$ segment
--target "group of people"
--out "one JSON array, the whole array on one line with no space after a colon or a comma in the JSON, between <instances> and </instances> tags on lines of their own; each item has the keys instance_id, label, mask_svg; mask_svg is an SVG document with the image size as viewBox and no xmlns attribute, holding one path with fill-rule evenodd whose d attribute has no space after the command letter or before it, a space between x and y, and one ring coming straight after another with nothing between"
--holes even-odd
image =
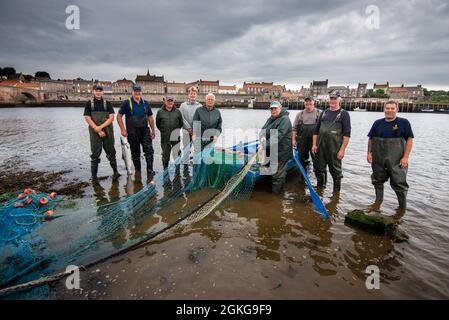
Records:
<instances>
[{"instance_id":1,"label":"group of people","mask_svg":"<svg viewBox=\"0 0 449 320\"><path fill-rule=\"evenodd\" d=\"M175 157L179 154L180 150L174 147L180 143L182 135L183 147L189 145L192 140L196 138L194 134L194 122L200 123L201 145L203 147L212 141L216 141L222 130L222 119L219 110L215 108L215 96L210 92L206 97L205 107L197 101L198 89L193 86L188 89L188 101L182 103L179 109L175 108L173 96L166 96L162 108L158 111L155 119L148 101L142 98L142 91L140 86L136 84L132 86L132 96L123 101L118 112L117 121L122 136L127 138L130 145L132 160L137 175L141 175L141 148L146 161L147 178L151 180L155 173L153 169L154 155L153 140L156 135L156 127L160 132L160 139L162 154L162 162L164 169L168 167L171 154ZM113 123L115 114L112 103L103 99L103 87L95 86L93 90L93 98L85 103L84 117L89 127L91 151L91 169L92 179L96 182L101 152L104 150L112 168L114 179L120 175L117 169L116 152L114 145ZM206 139L203 134L207 131L213 133Z\"/></svg>"},{"instance_id":2,"label":"group of people","mask_svg":"<svg viewBox=\"0 0 449 320\"><path fill-rule=\"evenodd\" d=\"M292 126L288 111L284 109L279 101L273 101L270 105L271 115L261 129L264 134L263 145L266 156L274 146L269 133L276 129L277 169L272 175L272 192L276 194L280 193L285 182L288 164L293 155L292 149L297 150L299 160L304 167L308 166L311 160L317 183L317 188L324 188L327 183L327 166L333 181L333 192L337 193L341 191L342 171L342 163L351 135L351 122L349 113L340 107L340 95L334 92L330 94L329 107L323 111L316 109L313 97L306 97L304 101L304 109L298 113ZM188 101L182 103L178 110L174 105L174 98L170 96L165 97L163 107L157 112L156 121L149 103L143 99L141 87L135 83L130 98L122 102L117 116L117 120L122 137L127 137L131 148L132 160L137 174L141 173L141 146L145 157L148 180L154 176L153 163L154 157L153 140L156 135L155 126L160 132L160 139L162 154L162 162L164 169L168 167L171 155L176 158L181 150L175 148L182 140L184 148L196 139L194 127L196 122L200 124L201 148L212 142L216 142L222 131L222 118L220 112L215 106L215 96L210 92L206 97L204 106L197 101L198 91L195 86L188 88ZM405 209L408 186L406 179L409 157L413 144L413 134L410 123L406 119L397 117L398 105L395 101L388 101L384 108L385 118L375 121L369 133L367 160L372 166L372 183L375 189L377 205L383 201L384 183L389 180L392 188L396 193L400 208ZM113 171L114 178L119 176L117 165L113 131L114 111L111 103L103 98L103 87L95 86L92 100L86 103L84 114L89 130L91 149L91 169L92 179L96 181L102 148L104 149ZM125 125L122 119L125 115Z\"/></svg>"},{"instance_id":3,"label":"group of people","mask_svg":"<svg viewBox=\"0 0 449 320\"><path fill-rule=\"evenodd\" d=\"M323 111L318 110L315 106L313 97L306 97L304 101L304 109L297 114L292 126L287 110L282 110L281 104L277 101L270 103L271 115L262 129L278 129L278 170L272 177L272 189L274 194L279 192L285 180L288 162L292 159L292 148L297 149L299 161L306 168L310 158L317 181L317 188L325 188L327 181L327 166L333 181L333 193L339 193L341 189L341 182L343 177L342 164L351 135L350 113L340 107L340 96L338 92L330 93L329 107ZM412 149L414 136L409 120L396 116L399 110L397 102L391 100L385 103L384 110L385 117L375 121L368 134L367 162L371 164L372 170L371 180L376 193L375 204L379 205L383 202L384 190L384 183L390 180L390 185L396 194L400 210L407 207L406 198L409 187L407 182L408 160ZM266 147L270 148L269 142Z\"/></svg>"}]
</instances>

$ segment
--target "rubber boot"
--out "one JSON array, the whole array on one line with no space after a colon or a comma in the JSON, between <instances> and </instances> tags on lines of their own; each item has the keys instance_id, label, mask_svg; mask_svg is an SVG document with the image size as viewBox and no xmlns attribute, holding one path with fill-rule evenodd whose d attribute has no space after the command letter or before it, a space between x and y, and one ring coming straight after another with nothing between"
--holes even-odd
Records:
<instances>
[{"instance_id":1,"label":"rubber boot","mask_svg":"<svg viewBox=\"0 0 449 320\"><path fill-rule=\"evenodd\" d=\"M154 172L153 167L152 165L150 166L149 167L147 163L147 177L151 177L152 178L155 174L155 170Z\"/></svg>"},{"instance_id":2,"label":"rubber boot","mask_svg":"<svg viewBox=\"0 0 449 320\"><path fill-rule=\"evenodd\" d=\"M99 178L97 176L98 170L98 164L93 164L92 162L91 167L91 172L92 180L95 181Z\"/></svg>"},{"instance_id":3,"label":"rubber boot","mask_svg":"<svg viewBox=\"0 0 449 320\"><path fill-rule=\"evenodd\" d=\"M120 175L117 168L117 164L115 163L111 163L111 167L113 170L113 179L118 179L116 178L120 177Z\"/></svg>"},{"instance_id":4,"label":"rubber boot","mask_svg":"<svg viewBox=\"0 0 449 320\"><path fill-rule=\"evenodd\" d=\"M323 188L325 185L325 174L323 173L318 173L316 174L317 182L317 188Z\"/></svg>"},{"instance_id":5,"label":"rubber boot","mask_svg":"<svg viewBox=\"0 0 449 320\"><path fill-rule=\"evenodd\" d=\"M279 195L281 193L283 185L278 183L274 183L276 184L272 184L272 194L275 195Z\"/></svg>"},{"instance_id":6,"label":"rubber boot","mask_svg":"<svg viewBox=\"0 0 449 320\"><path fill-rule=\"evenodd\" d=\"M333 185L333 193L339 193L341 189L341 180L334 180Z\"/></svg>"},{"instance_id":7,"label":"rubber boot","mask_svg":"<svg viewBox=\"0 0 449 320\"><path fill-rule=\"evenodd\" d=\"M380 204L381 203L383 202L384 190L383 184L382 186L375 186L375 191L376 197L375 202Z\"/></svg>"},{"instance_id":8,"label":"rubber boot","mask_svg":"<svg viewBox=\"0 0 449 320\"><path fill-rule=\"evenodd\" d=\"M399 208L405 210L407 207L406 199L407 193L405 192L396 192L397 198L398 198Z\"/></svg>"},{"instance_id":9,"label":"rubber boot","mask_svg":"<svg viewBox=\"0 0 449 320\"><path fill-rule=\"evenodd\" d=\"M141 164L140 160L136 161L133 160L133 164L134 164L135 171L140 173L141 171Z\"/></svg>"}]
</instances>

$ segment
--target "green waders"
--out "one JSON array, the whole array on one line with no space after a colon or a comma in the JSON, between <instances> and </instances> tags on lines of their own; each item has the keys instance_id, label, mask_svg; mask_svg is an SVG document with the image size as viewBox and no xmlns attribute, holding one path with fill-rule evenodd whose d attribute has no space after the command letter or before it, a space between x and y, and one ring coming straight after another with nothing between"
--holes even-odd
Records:
<instances>
[{"instance_id":1,"label":"green waders","mask_svg":"<svg viewBox=\"0 0 449 320\"><path fill-rule=\"evenodd\" d=\"M161 143L162 154L162 158L163 168L165 169L167 168L169 164L170 156L172 154L174 159L176 159L180 154L180 149L177 153L174 147L180 142L175 141L173 142L169 142Z\"/></svg>"},{"instance_id":2,"label":"green waders","mask_svg":"<svg viewBox=\"0 0 449 320\"><path fill-rule=\"evenodd\" d=\"M371 176L372 183L374 186L376 194L376 202L380 203L383 201L384 183L390 178L390 184L397 196L400 209L406 209L406 198L409 187L406 181L407 168L400 168L400 161L403 156L405 148L405 140L402 138L383 138L373 137L371 146L372 156L372 168L373 172Z\"/></svg>"},{"instance_id":3,"label":"green waders","mask_svg":"<svg viewBox=\"0 0 449 320\"><path fill-rule=\"evenodd\" d=\"M340 119L341 112L333 122L325 121L321 122L318 140L317 165L316 178L317 176L318 187L323 187L326 182L326 166L328 166L331 175L333 179L334 187L334 192L339 192L341 187L341 179L343 178L342 169L342 161L337 159L337 155L341 147L343 141L342 126ZM324 115L322 119L325 119Z\"/></svg>"},{"instance_id":4,"label":"green waders","mask_svg":"<svg viewBox=\"0 0 449 320\"><path fill-rule=\"evenodd\" d=\"M285 162L280 162L278 165L278 169L276 173L272 175L272 194L279 194L281 191L286 179L288 163L290 161L283 161Z\"/></svg>"},{"instance_id":5,"label":"green waders","mask_svg":"<svg viewBox=\"0 0 449 320\"><path fill-rule=\"evenodd\" d=\"M114 145L115 143L113 131L113 127L112 123L103 129L106 135L105 137L101 138L98 134L93 128L89 127L90 142L91 148L91 171L93 179L97 176L98 169L98 165L101 161L100 156L103 148L105 150L107 158L114 172L114 175L118 175L116 156L116 151ZM103 111L92 111L91 113L91 117L94 123L98 126L105 122L109 118L109 114L106 108L106 102L104 99ZM94 106L94 101L91 101L93 110Z\"/></svg>"}]
</instances>

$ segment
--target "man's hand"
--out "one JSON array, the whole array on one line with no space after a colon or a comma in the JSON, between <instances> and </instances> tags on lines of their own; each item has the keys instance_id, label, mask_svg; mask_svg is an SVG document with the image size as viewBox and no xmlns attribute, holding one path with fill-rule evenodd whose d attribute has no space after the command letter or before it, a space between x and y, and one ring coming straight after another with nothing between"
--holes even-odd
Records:
<instances>
[{"instance_id":1,"label":"man's hand","mask_svg":"<svg viewBox=\"0 0 449 320\"><path fill-rule=\"evenodd\" d=\"M152 140L155 139L155 133L156 132L152 131L151 130L150 137Z\"/></svg>"},{"instance_id":2,"label":"man's hand","mask_svg":"<svg viewBox=\"0 0 449 320\"><path fill-rule=\"evenodd\" d=\"M127 137L128 135L126 130L121 130L121 134L123 137Z\"/></svg>"},{"instance_id":3,"label":"man's hand","mask_svg":"<svg viewBox=\"0 0 449 320\"><path fill-rule=\"evenodd\" d=\"M408 157L403 157L400 161L400 167L402 168L406 168L408 165Z\"/></svg>"},{"instance_id":4,"label":"man's hand","mask_svg":"<svg viewBox=\"0 0 449 320\"><path fill-rule=\"evenodd\" d=\"M292 139L292 142L293 148L297 148L297 143L296 139Z\"/></svg>"},{"instance_id":5,"label":"man's hand","mask_svg":"<svg viewBox=\"0 0 449 320\"><path fill-rule=\"evenodd\" d=\"M342 160L344 158L345 152L346 151L340 150L337 154L337 158L338 160Z\"/></svg>"},{"instance_id":6,"label":"man's hand","mask_svg":"<svg viewBox=\"0 0 449 320\"><path fill-rule=\"evenodd\" d=\"M318 150L318 147L315 145L313 145L311 150L312 152L312 153L316 154Z\"/></svg>"},{"instance_id":7,"label":"man's hand","mask_svg":"<svg viewBox=\"0 0 449 320\"><path fill-rule=\"evenodd\" d=\"M193 134L193 132L191 128L187 129L187 130L190 136L194 135Z\"/></svg>"},{"instance_id":8,"label":"man's hand","mask_svg":"<svg viewBox=\"0 0 449 320\"><path fill-rule=\"evenodd\" d=\"M216 143L218 139L218 137L217 136L213 136L213 143Z\"/></svg>"},{"instance_id":9,"label":"man's hand","mask_svg":"<svg viewBox=\"0 0 449 320\"><path fill-rule=\"evenodd\" d=\"M367 155L367 162L370 164L372 164L372 154L370 151Z\"/></svg>"},{"instance_id":10,"label":"man's hand","mask_svg":"<svg viewBox=\"0 0 449 320\"><path fill-rule=\"evenodd\" d=\"M98 126L94 127L94 129L96 133L100 133L101 132L103 128L101 126Z\"/></svg>"},{"instance_id":11,"label":"man's hand","mask_svg":"<svg viewBox=\"0 0 449 320\"><path fill-rule=\"evenodd\" d=\"M99 131L98 134L101 138L105 137L106 135L107 134L103 131Z\"/></svg>"}]
</instances>

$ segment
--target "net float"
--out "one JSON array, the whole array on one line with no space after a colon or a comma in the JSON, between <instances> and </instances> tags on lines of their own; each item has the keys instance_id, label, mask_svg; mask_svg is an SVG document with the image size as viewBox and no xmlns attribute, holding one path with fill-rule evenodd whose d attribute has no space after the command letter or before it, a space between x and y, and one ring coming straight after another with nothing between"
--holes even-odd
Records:
<instances>
[{"instance_id":1,"label":"net float","mask_svg":"<svg viewBox=\"0 0 449 320\"><path fill-rule=\"evenodd\" d=\"M48 199L44 197L42 198L40 198L39 202L41 205L45 205L48 204Z\"/></svg>"},{"instance_id":2,"label":"net float","mask_svg":"<svg viewBox=\"0 0 449 320\"><path fill-rule=\"evenodd\" d=\"M24 189L23 193L28 195L35 194L34 190L30 189L31 188L28 188Z\"/></svg>"},{"instance_id":3,"label":"net float","mask_svg":"<svg viewBox=\"0 0 449 320\"><path fill-rule=\"evenodd\" d=\"M52 210L47 210L49 211L45 211L44 214L48 216L53 216L55 212Z\"/></svg>"}]
</instances>

